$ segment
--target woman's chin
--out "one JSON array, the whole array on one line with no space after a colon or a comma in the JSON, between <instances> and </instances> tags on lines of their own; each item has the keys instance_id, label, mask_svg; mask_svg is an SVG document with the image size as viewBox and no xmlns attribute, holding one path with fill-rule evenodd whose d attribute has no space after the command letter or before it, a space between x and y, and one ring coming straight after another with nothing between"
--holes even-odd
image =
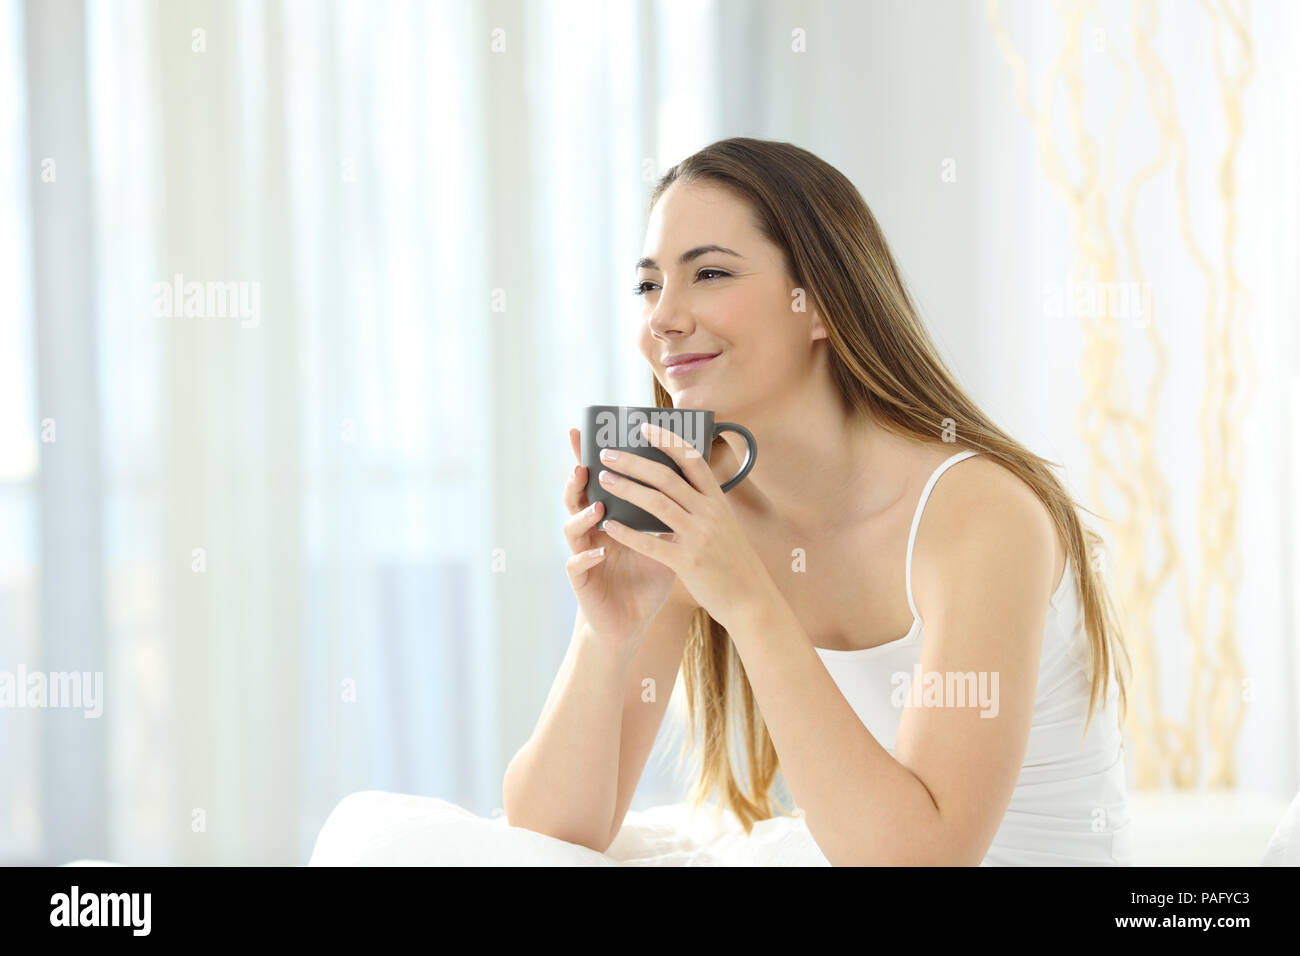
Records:
<instances>
[{"instance_id":1,"label":"woman's chin","mask_svg":"<svg viewBox=\"0 0 1300 956\"><path fill-rule=\"evenodd\" d=\"M717 394L719 390L715 383L701 382L675 383L667 390L676 398L681 396L690 402L696 400L700 397Z\"/></svg>"},{"instance_id":2,"label":"woman's chin","mask_svg":"<svg viewBox=\"0 0 1300 956\"><path fill-rule=\"evenodd\" d=\"M707 404L708 391L697 386L686 386L673 393L673 401L674 407L712 409L712 405Z\"/></svg>"},{"instance_id":3,"label":"woman's chin","mask_svg":"<svg viewBox=\"0 0 1300 956\"><path fill-rule=\"evenodd\" d=\"M712 400L708 394L702 391L687 390L685 394L678 400L674 400L674 406L684 408L705 409L713 412L715 422L736 421L736 410L730 402L719 402Z\"/></svg>"}]
</instances>

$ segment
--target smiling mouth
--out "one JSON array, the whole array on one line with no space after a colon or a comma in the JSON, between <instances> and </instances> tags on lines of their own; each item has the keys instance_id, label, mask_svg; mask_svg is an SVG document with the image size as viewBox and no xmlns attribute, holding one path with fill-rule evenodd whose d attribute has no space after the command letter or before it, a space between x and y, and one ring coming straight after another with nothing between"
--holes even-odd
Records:
<instances>
[{"instance_id":1,"label":"smiling mouth","mask_svg":"<svg viewBox=\"0 0 1300 956\"><path fill-rule=\"evenodd\" d=\"M720 353L711 356L673 365L666 366L666 375L675 378L688 374L708 364L719 357Z\"/></svg>"}]
</instances>

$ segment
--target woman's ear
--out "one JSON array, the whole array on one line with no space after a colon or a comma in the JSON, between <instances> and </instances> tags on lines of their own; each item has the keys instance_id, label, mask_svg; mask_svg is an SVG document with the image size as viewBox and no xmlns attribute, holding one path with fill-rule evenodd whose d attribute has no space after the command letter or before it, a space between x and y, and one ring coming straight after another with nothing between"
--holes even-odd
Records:
<instances>
[{"instance_id":1,"label":"woman's ear","mask_svg":"<svg viewBox=\"0 0 1300 956\"><path fill-rule=\"evenodd\" d=\"M792 281L790 288L791 308L794 313L807 313L811 306L810 327L810 341L814 341L827 338L827 332L819 314L807 289Z\"/></svg>"},{"instance_id":2,"label":"woman's ear","mask_svg":"<svg viewBox=\"0 0 1300 956\"><path fill-rule=\"evenodd\" d=\"M812 313L811 324L811 341L815 341L827 338L827 332L819 314L815 308Z\"/></svg>"}]
</instances>

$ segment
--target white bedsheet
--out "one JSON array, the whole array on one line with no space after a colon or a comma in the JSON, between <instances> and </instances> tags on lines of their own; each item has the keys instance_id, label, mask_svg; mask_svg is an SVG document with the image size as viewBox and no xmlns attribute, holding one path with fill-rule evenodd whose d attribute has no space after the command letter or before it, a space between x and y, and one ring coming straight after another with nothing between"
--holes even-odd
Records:
<instances>
[{"instance_id":1,"label":"white bedsheet","mask_svg":"<svg viewBox=\"0 0 1300 956\"><path fill-rule=\"evenodd\" d=\"M729 866L733 865L830 866L809 833L802 817L779 817L757 823L747 839L735 818L726 813L716 822L710 805L692 817L688 803L669 804L642 811L629 810L620 833L604 855L582 846L509 825L504 815L486 819L442 799L377 791L362 791L345 797L331 813L319 833L309 865L502 865L587 866Z\"/></svg>"},{"instance_id":2,"label":"white bedsheet","mask_svg":"<svg viewBox=\"0 0 1300 956\"><path fill-rule=\"evenodd\" d=\"M1261 866L1300 866L1300 794L1298 792L1283 815L1266 848Z\"/></svg>"},{"instance_id":3,"label":"white bedsheet","mask_svg":"<svg viewBox=\"0 0 1300 956\"><path fill-rule=\"evenodd\" d=\"M801 818L777 818L757 823L748 841L730 815L715 823L709 807L692 817L686 803L664 805L645 811L629 811L622 830L606 854L509 825L503 816L485 819L442 799L364 790L344 798L331 813L318 835L309 865L526 865L607 866L828 865ZM1227 823L1242 816L1244 806L1231 795L1143 795L1136 803L1139 836L1150 829L1139 845L1138 865L1229 865L1300 866L1300 793L1279 817L1272 805L1255 806L1254 813L1272 835L1260 860L1256 830L1227 829ZM77 859L64 866L115 866L121 864L95 859ZM1206 847L1207 830L1221 845L1217 856Z\"/></svg>"}]
</instances>

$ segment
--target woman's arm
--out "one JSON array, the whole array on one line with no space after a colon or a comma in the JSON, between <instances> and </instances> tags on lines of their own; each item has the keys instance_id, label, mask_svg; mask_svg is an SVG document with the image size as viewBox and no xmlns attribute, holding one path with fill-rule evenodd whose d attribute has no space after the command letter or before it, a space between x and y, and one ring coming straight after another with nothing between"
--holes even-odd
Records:
<instances>
[{"instance_id":1,"label":"woman's arm","mask_svg":"<svg viewBox=\"0 0 1300 956\"><path fill-rule=\"evenodd\" d=\"M784 598L771 589L731 626L731 633L779 757L785 779L815 841L835 865L979 865L1008 807L1026 751L1055 555L1054 531L1045 509L1020 482L1000 469L980 480L938 486L930 502L914 556L915 598L925 624L920 670L948 675L997 675L994 717L974 706L918 706L906 703L893 756L871 735L836 686Z\"/></svg>"},{"instance_id":2,"label":"woman's arm","mask_svg":"<svg viewBox=\"0 0 1300 956\"><path fill-rule=\"evenodd\" d=\"M593 635L579 615L570 644L537 727L507 767L503 781L503 804L509 824L603 852L615 801L622 702L635 644L616 646Z\"/></svg>"},{"instance_id":3,"label":"woman's arm","mask_svg":"<svg viewBox=\"0 0 1300 956\"><path fill-rule=\"evenodd\" d=\"M627 643L625 651L614 650L590 632L579 611L570 645L533 734L509 763L503 783L504 806L509 823L604 852L619 831L656 737L675 682L694 605L679 583L640 640ZM653 679L654 695L647 695L645 678Z\"/></svg>"}]
</instances>

